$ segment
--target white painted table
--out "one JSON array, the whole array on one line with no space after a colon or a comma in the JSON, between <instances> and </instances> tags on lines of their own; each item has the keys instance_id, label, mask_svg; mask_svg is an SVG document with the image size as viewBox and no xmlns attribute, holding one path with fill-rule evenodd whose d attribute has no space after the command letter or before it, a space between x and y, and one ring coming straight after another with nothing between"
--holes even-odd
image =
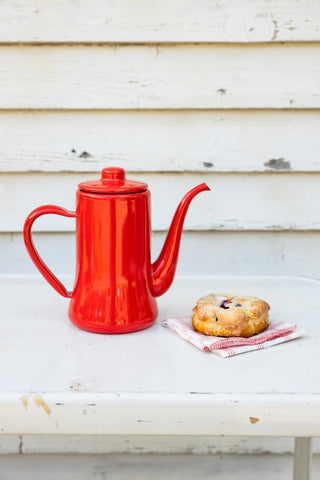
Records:
<instances>
[{"instance_id":1,"label":"white painted table","mask_svg":"<svg viewBox=\"0 0 320 480\"><path fill-rule=\"evenodd\" d=\"M157 323L144 331L122 335L100 335L81 331L71 324L67 317L68 302L53 291L42 278L35 276L2 276L0 280L1 314L0 343L0 430L2 434L100 434L151 435L158 434L205 435L296 436L295 479L304 480L309 478L310 437L320 436L320 282L303 278L283 277L179 277L166 295L159 299L160 313ZM207 352L201 352L168 329L160 325L160 319L171 315L188 314L198 298L212 291L231 291L258 296L270 302L272 318L299 324L305 328L307 333L305 337L267 349L224 359Z\"/></svg>"}]
</instances>

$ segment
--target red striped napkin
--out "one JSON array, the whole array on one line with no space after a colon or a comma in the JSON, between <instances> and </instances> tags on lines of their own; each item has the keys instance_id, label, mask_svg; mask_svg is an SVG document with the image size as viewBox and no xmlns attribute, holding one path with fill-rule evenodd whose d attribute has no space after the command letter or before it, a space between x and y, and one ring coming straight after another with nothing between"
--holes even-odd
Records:
<instances>
[{"instance_id":1,"label":"red striped napkin","mask_svg":"<svg viewBox=\"0 0 320 480\"><path fill-rule=\"evenodd\" d=\"M263 332L250 338L238 337L217 337L204 335L194 330L190 316L175 317L164 319L161 324L169 328L177 333L183 338L191 343L203 351L211 351L219 356L226 358L242 353L262 349L300 337L306 334L304 330L296 325L285 322L270 321L268 328Z\"/></svg>"}]
</instances>

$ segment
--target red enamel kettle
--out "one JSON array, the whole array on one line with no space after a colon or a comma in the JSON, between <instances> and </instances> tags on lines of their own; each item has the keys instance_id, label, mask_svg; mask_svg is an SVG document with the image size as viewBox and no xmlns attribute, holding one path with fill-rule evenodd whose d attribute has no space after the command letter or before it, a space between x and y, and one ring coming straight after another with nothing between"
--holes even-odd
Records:
<instances>
[{"instance_id":1,"label":"red enamel kettle","mask_svg":"<svg viewBox=\"0 0 320 480\"><path fill-rule=\"evenodd\" d=\"M204 183L195 187L184 196L173 218L165 243L158 259L151 265L150 248L151 225L150 220L150 194L147 184L126 179L124 170L120 168L107 168L102 171L102 176L100 180L84 182L79 184L76 201L76 211L72 212L57 206L48 205L37 208L30 213L25 222L24 229L25 244L31 258L41 273L54 289L63 296L71 299L69 307L69 317L74 324L84 330L102 333L121 333L137 331L150 326L156 319L158 312L155 298L166 292L172 283L176 268L181 235L184 219L191 200L200 192L209 189ZM76 273L74 291L69 293L62 284L41 259L32 241L31 228L34 221L43 214L54 214L76 218Z\"/></svg>"}]
</instances>

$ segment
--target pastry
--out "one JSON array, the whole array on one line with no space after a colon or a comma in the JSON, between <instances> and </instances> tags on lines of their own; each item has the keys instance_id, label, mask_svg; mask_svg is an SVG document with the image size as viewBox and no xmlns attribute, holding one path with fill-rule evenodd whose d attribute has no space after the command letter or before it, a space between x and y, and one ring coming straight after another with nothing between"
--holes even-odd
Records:
<instances>
[{"instance_id":1,"label":"pastry","mask_svg":"<svg viewBox=\"0 0 320 480\"><path fill-rule=\"evenodd\" d=\"M193 311L192 323L195 330L207 335L228 337L233 336L249 337L263 331L268 325L268 320L270 307L268 303L256 297L231 294L214 294L212 293L199 299Z\"/></svg>"}]
</instances>

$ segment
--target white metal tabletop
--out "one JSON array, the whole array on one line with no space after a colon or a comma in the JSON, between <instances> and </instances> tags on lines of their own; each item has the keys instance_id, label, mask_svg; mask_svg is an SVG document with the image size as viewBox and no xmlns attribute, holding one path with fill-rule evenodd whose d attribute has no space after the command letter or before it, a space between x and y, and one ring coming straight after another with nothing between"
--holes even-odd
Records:
<instances>
[{"instance_id":1,"label":"white metal tabletop","mask_svg":"<svg viewBox=\"0 0 320 480\"><path fill-rule=\"evenodd\" d=\"M320 282L304 278L286 277L234 277L226 276L178 277L167 294L159 299L159 316L156 323L144 331L119 335L103 335L80 331L67 318L68 301L57 294L38 276L2 276L0 281L1 318L0 325L0 431L6 434L50 433L55 434L174 434L320 436L320 299ZM304 337L266 349L251 352L224 359L211 352L202 352L170 330L161 325L161 319L170 316L191 314L192 308L199 297L211 292L232 292L257 296L269 302L271 306L270 318L297 324L307 330Z\"/></svg>"}]
</instances>

